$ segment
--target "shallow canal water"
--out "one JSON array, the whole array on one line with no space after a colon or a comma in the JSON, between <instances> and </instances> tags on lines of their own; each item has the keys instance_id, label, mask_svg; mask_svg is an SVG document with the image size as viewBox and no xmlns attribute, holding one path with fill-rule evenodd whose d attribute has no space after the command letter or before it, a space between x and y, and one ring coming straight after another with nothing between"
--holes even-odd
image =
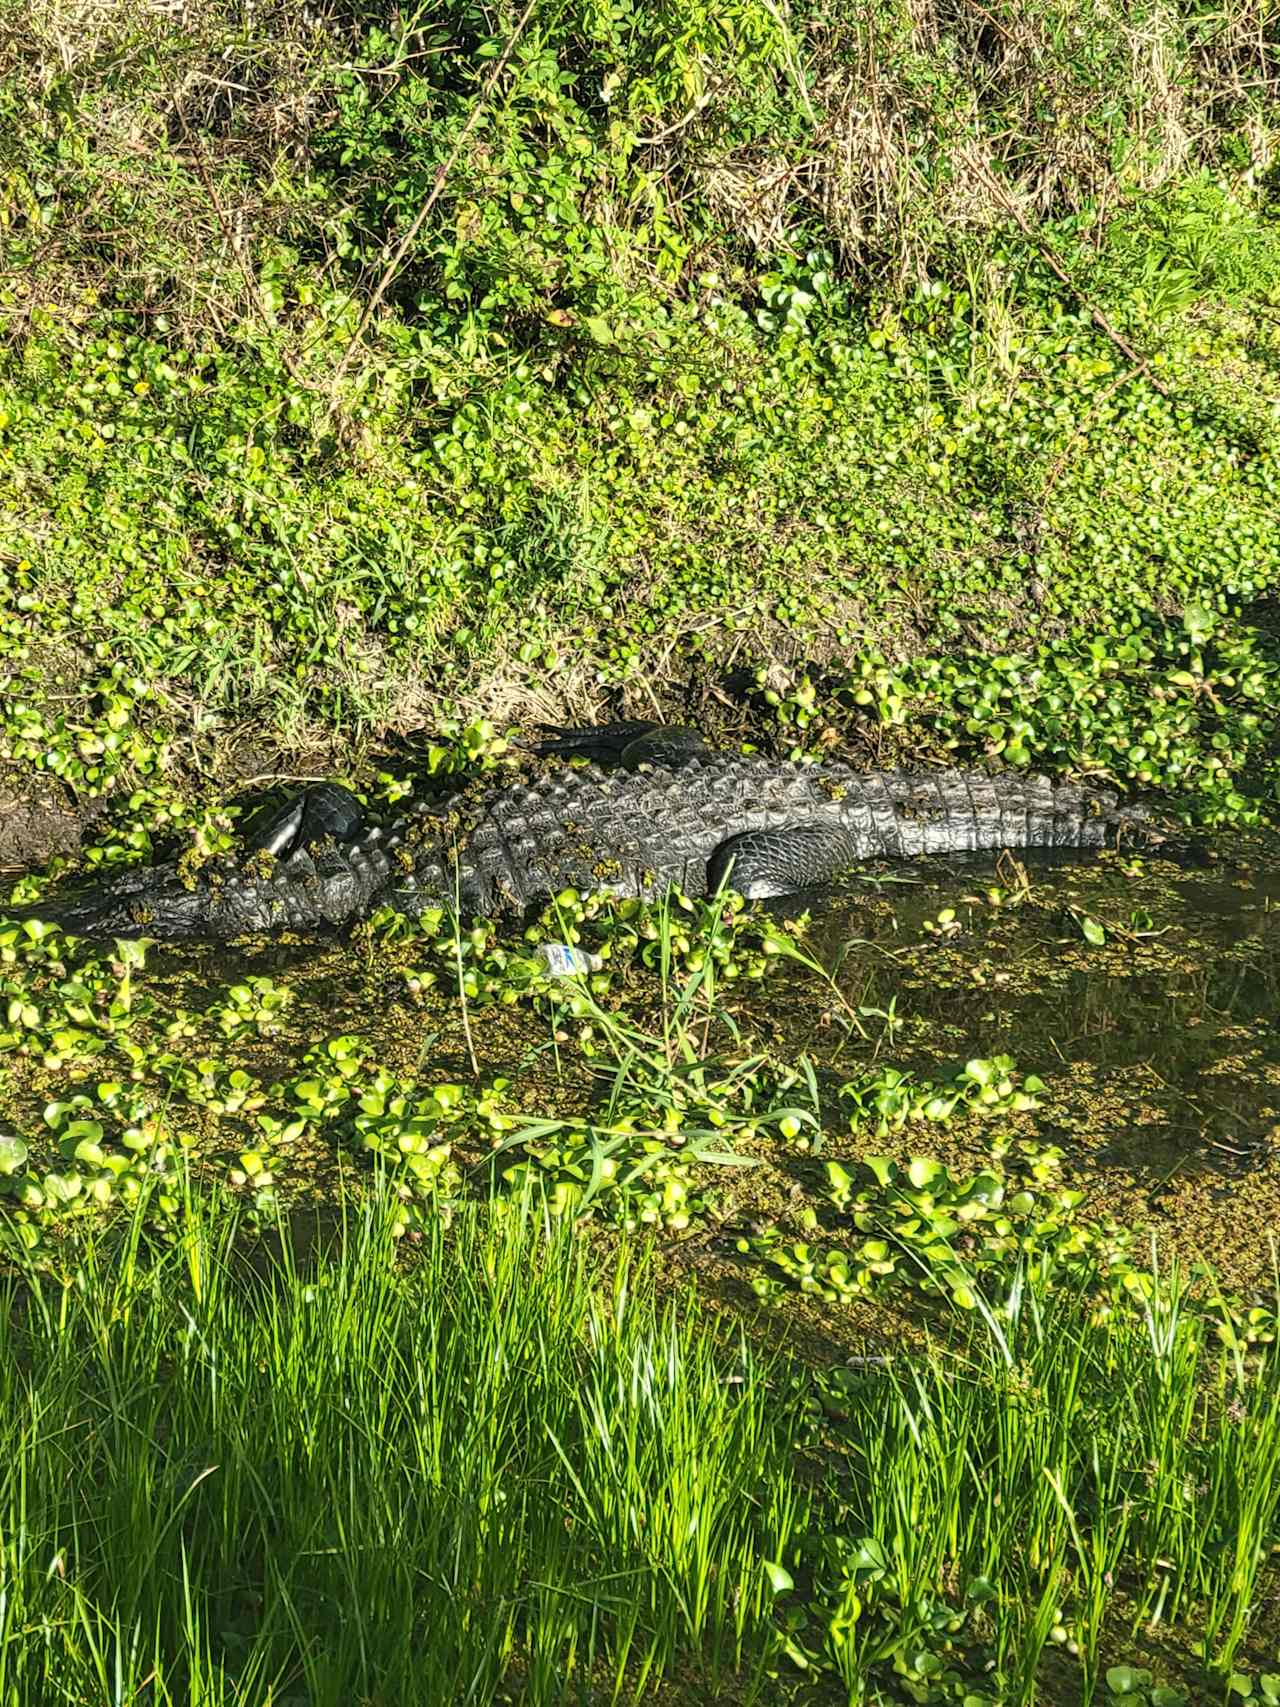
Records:
<instances>
[{"instance_id":1,"label":"shallow canal water","mask_svg":"<svg viewBox=\"0 0 1280 1707\"><path fill-rule=\"evenodd\" d=\"M1194 865L1163 860L1024 861L1022 865L923 865L891 874L883 887L854 886L814 918L808 940L865 1020L881 1056L925 1073L978 1056L1006 1055L1047 1083L1032 1124L1037 1139L1063 1147L1067 1164L1127 1219L1149 1216L1187 1257L1204 1256L1260 1281L1271 1271L1270 1239L1280 1206L1275 1160L1280 1118L1280 855L1261 841L1243 853ZM823 1055L826 1036L816 978L770 989L770 1023L790 1047ZM870 1052L864 1040L840 1040L841 1061ZM932 1134L911 1134L918 1151Z\"/></svg>"},{"instance_id":2,"label":"shallow canal water","mask_svg":"<svg viewBox=\"0 0 1280 1707\"><path fill-rule=\"evenodd\" d=\"M797 940L828 976L784 957L763 981L721 982L707 1022L695 1011L690 1033L723 1060L763 1053L776 1063L810 1062L824 1093L822 1161L882 1150L935 1154L980 1166L991 1136L989 1123L966 1120L878 1135L825 1106L825 1091L868 1065L891 1065L937 1081L973 1058L1007 1057L1045 1082L1038 1109L1008 1122L1013 1134L1061 1147L1069 1172L1127 1221L1148 1220L1188 1258L1208 1256L1251 1285L1265 1280L1279 1194L1273 1153L1280 1130L1280 851L1261 842L1194 865L1147 857L967 864L939 860L865 873L838 892L775 905L778 925L811 915ZM435 960L435 986L413 988L424 945L386 942L374 934L343 943L291 942L184 948L152 946L131 980L132 1013L85 1059L21 1047L0 1058L0 1114L51 1167L63 1165L42 1117L49 1104L119 1078L176 1114L190 1153L223 1177L236 1152L257 1143L255 1110L175 1104L173 1062L216 1061L218 1072L246 1072L267 1095L300 1073L306 1050L344 1033L361 1037L370 1063L420 1086L507 1077L511 1102L527 1115L583 1113L596 1105L615 1063L606 1051L584 1059L582 1019L525 996L507 1005L493 984L462 1004L454 965ZM819 1161L761 1141L754 1168L712 1179L716 1223L777 1213L818 1178ZM280 1201L322 1202L351 1156L321 1125L282 1146L273 1170ZM653 1038L662 1028L663 992L655 972L620 955L599 1005ZM8 967L9 993L24 989L41 1011L77 966ZM267 1023L236 1023L236 995L263 978L288 998ZM514 931L496 940L516 954L527 947Z\"/></svg>"}]
</instances>

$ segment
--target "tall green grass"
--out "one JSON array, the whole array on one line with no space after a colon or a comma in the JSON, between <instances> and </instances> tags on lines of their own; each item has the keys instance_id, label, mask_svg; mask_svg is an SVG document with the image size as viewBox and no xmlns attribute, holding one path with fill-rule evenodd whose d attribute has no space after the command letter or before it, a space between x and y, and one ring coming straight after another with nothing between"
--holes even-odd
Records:
<instances>
[{"instance_id":1,"label":"tall green grass","mask_svg":"<svg viewBox=\"0 0 1280 1707\"><path fill-rule=\"evenodd\" d=\"M1081 1289L1015 1283L1002 1309L981 1308L922 1355L895 1358L842 1386L839 1424L828 1433L831 1487L815 1579L821 1592L808 1635L857 1703L878 1700L868 1680L926 1653L972 1677L975 1704L1110 1702L1105 1672L1147 1651L1157 1636L1183 1652L1179 1675L1164 1680L1184 1704L1233 1699L1229 1680L1252 1648L1274 1670L1273 1557L1280 1540L1280 1361L1222 1346L1178 1273L1171 1273L1151 1299L1132 1309L1104 1310ZM1041 1661L1050 1642L1073 1660L1066 1694L1048 1687Z\"/></svg>"},{"instance_id":2,"label":"tall green grass","mask_svg":"<svg viewBox=\"0 0 1280 1707\"><path fill-rule=\"evenodd\" d=\"M751 1657L770 1605L762 1561L786 1550L808 1511L791 1475L793 1408L779 1407L747 1349L726 1356L681 1308L657 1303L642 1260L597 1271L570 1238L520 1211L429 1235L407 1273L374 1211L350 1222L342 1251L302 1271L289 1259L247 1267L209 1215L196 1212L180 1247L144 1265L134 1245L93 1245L62 1279L28 1275L0 1307L0 1702L9 1707L65 1702L392 1704L492 1701L505 1678L531 1703L629 1697L678 1659L709 1678Z\"/></svg>"},{"instance_id":3,"label":"tall green grass","mask_svg":"<svg viewBox=\"0 0 1280 1707\"><path fill-rule=\"evenodd\" d=\"M318 1256L245 1247L224 1204L192 1201L171 1245L144 1248L141 1221L89 1235L64 1266L10 1275L0 1302L0 1707L143 1701L174 1707L338 1707L339 1703L613 1702L714 1701L968 1702L983 1707L1063 1707L1114 1699L1107 1681L1143 1664L1154 1632L1169 1632L1160 1703L1225 1700L1233 1678L1270 1669L1277 1632L1267 1622L1280 1529L1280 1363L1268 1347L1223 1343L1178 1274L1155 1275L1150 1295L1104 1307L1097 1291L1012 1265L1008 1290L946 1317L914 1348L807 1372L709 1328L690 1294L663 1301L644 1253L600 1247L520 1204L461 1213L406 1254L378 1202L352 1212Z\"/></svg>"}]
</instances>

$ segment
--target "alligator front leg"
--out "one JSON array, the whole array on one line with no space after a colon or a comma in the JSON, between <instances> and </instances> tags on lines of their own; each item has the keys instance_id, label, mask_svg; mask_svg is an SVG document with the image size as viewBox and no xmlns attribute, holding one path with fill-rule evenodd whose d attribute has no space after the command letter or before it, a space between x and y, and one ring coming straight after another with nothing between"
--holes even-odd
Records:
<instances>
[{"instance_id":1,"label":"alligator front leg","mask_svg":"<svg viewBox=\"0 0 1280 1707\"><path fill-rule=\"evenodd\" d=\"M628 770L635 770L646 764L675 769L693 759L709 757L712 751L699 731L689 726L667 725L649 721L632 721L581 729L552 728L547 736L527 745L540 756L584 757L605 765L619 765Z\"/></svg>"},{"instance_id":2,"label":"alligator front leg","mask_svg":"<svg viewBox=\"0 0 1280 1707\"><path fill-rule=\"evenodd\" d=\"M246 850L265 852L278 857L309 847L327 837L340 844L354 844L365 828L365 819L361 803L350 791L338 784L322 783L313 786L252 822L245 840Z\"/></svg>"}]
</instances>

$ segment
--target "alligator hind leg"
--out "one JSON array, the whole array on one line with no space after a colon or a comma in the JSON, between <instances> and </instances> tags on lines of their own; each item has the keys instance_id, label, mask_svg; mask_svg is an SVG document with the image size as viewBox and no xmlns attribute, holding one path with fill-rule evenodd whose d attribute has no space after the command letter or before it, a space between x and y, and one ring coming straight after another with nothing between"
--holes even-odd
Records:
<instances>
[{"instance_id":1,"label":"alligator hind leg","mask_svg":"<svg viewBox=\"0 0 1280 1707\"><path fill-rule=\"evenodd\" d=\"M865 853L854 833L838 824L799 824L740 833L718 844L707 865L706 878L707 894L714 894L724 882L750 900L780 897L827 882L847 872Z\"/></svg>"},{"instance_id":2,"label":"alligator hind leg","mask_svg":"<svg viewBox=\"0 0 1280 1707\"><path fill-rule=\"evenodd\" d=\"M711 751L700 732L688 726L666 725L651 721L632 721L581 729L550 728L549 736L527 744L538 756L584 757L607 765L615 763L633 771L645 763L675 768L694 758L705 758Z\"/></svg>"},{"instance_id":3,"label":"alligator hind leg","mask_svg":"<svg viewBox=\"0 0 1280 1707\"><path fill-rule=\"evenodd\" d=\"M244 842L249 851L265 851L279 858L303 850L328 837L339 844L354 843L365 828L363 808L355 796L341 785L325 783L310 787L293 799L268 812L253 823Z\"/></svg>"}]
</instances>

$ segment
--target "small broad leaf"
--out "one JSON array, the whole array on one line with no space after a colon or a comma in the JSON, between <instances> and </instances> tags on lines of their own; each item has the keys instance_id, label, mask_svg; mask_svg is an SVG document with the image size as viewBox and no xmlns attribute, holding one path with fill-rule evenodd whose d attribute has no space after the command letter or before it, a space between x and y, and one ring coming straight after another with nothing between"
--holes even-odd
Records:
<instances>
[{"instance_id":1,"label":"small broad leaf","mask_svg":"<svg viewBox=\"0 0 1280 1707\"><path fill-rule=\"evenodd\" d=\"M917 1157L910 1160L907 1171L908 1177L913 1187L919 1190L928 1186L942 1170L941 1165L935 1160Z\"/></svg>"},{"instance_id":2,"label":"small broad leaf","mask_svg":"<svg viewBox=\"0 0 1280 1707\"><path fill-rule=\"evenodd\" d=\"M1150 1684L1150 1673L1127 1665L1118 1665L1109 1668L1106 1674L1107 1686L1114 1695L1121 1696L1131 1695Z\"/></svg>"},{"instance_id":3,"label":"small broad leaf","mask_svg":"<svg viewBox=\"0 0 1280 1707\"><path fill-rule=\"evenodd\" d=\"M791 1592L794 1588L794 1581L791 1575L782 1564L764 1559L762 1566L772 1593L776 1596Z\"/></svg>"},{"instance_id":4,"label":"small broad leaf","mask_svg":"<svg viewBox=\"0 0 1280 1707\"><path fill-rule=\"evenodd\" d=\"M28 1148L23 1140L15 1133L0 1133L0 1175L10 1176L26 1163L28 1155Z\"/></svg>"},{"instance_id":5,"label":"small broad leaf","mask_svg":"<svg viewBox=\"0 0 1280 1707\"><path fill-rule=\"evenodd\" d=\"M1097 921L1090 916L1085 915L1080 921L1081 932L1086 941L1095 947L1105 944L1106 934L1104 927Z\"/></svg>"},{"instance_id":6,"label":"small broad leaf","mask_svg":"<svg viewBox=\"0 0 1280 1707\"><path fill-rule=\"evenodd\" d=\"M96 1144L100 1142L103 1136L103 1127L98 1121L85 1119L72 1121L64 1127L62 1135L64 1142L73 1143L83 1139Z\"/></svg>"},{"instance_id":7,"label":"small broad leaf","mask_svg":"<svg viewBox=\"0 0 1280 1707\"><path fill-rule=\"evenodd\" d=\"M874 1537L862 1537L856 1545L848 1562L853 1570L879 1574L888 1569L888 1559L879 1541Z\"/></svg>"},{"instance_id":8,"label":"small broad leaf","mask_svg":"<svg viewBox=\"0 0 1280 1707\"><path fill-rule=\"evenodd\" d=\"M1183 619L1184 630L1195 645L1200 645L1212 632L1214 624L1213 615L1201 604L1192 602L1185 607Z\"/></svg>"}]
</instances>

